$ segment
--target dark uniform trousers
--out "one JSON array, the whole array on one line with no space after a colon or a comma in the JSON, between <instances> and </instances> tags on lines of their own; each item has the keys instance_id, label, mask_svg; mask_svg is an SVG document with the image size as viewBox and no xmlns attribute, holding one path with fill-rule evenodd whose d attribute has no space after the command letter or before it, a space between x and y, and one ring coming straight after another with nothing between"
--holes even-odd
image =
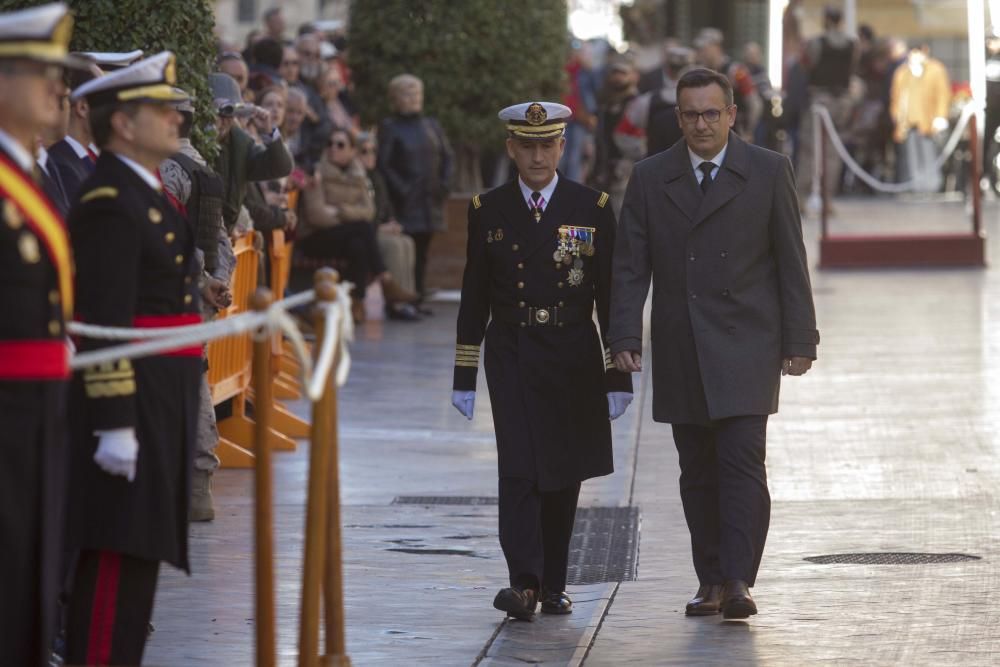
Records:
<instances>
[{"instance_id":1,"label":"dark uniform trousers","mask_svg":"<svg viewBox=\"0 0 1000 667\"><path fill-rule=\"evenodd\" d=\"M511 586L562 592L566 586L569 546L572 535L580 487L580 482L561 490L545 492L539 490L534 481L510 477L499 479L499 539L507 562Z\"/></svg>"},{"instance_id":2,"label":"dark uniform trousers","mask_svg":"<svg viewBox=\"0 0 1000 667\"><path fill-rule=\"evenodd\" d=\"M130 556L112 551L83 550L79 557L73 595L68 612L68 625L66 663L73 665L137 665L141 663L152 612L160 562Z\"/></svg>"},{"instance_id":3,"label":"dark uniform trousers","mask_svg":"<svg viewBox=\"0 0 1000 667\"><path fill-rule=\"evenodd\" d=\"M68 457L65 424L65 393L69 370L64 321L72 315L72 265L69 241L62 218L27 170L0 149L0 366L0 577L0 665L40 667L49 664L52 638L57 627L59 567L64 524L65 478Z\"/></svg>"},{"instance_id":4,"label":"dark uniform trousers","mask_svg":"<svg viewBox=\"0 0 1000 667\"><path fill-rule=\"evenodd\" d=\"M691 536L693 561L700 584L721 584L731 580L742 580L752 587L756 578L769 526L770 504L765 465L767 415L748 415L716 420L706 424L672 424L674 439L679 455L681 499Z\"/></svg>"},{"instance_id":5,"label":"dark uniform trousers","mask_svg":"<svg viewBox=\"0 0 1000 667\"><path fill-rule=\"evenodd\" d=\"M497 440L499 483L499 539L507 562L511 586L562 592L566 586L568 553L581 481L614 471L606 392L632 392L631 376L615 370L604 335L608 324L611 261L616 225L608 194L592 190L560 176L550 200L536 221L516 180L475 198L470 206L467 257L458 322L454 390L475 391L482 344L486 346L483 360ZM601 333L591 320L596 311Z\"/></svg>"}]
</instances>

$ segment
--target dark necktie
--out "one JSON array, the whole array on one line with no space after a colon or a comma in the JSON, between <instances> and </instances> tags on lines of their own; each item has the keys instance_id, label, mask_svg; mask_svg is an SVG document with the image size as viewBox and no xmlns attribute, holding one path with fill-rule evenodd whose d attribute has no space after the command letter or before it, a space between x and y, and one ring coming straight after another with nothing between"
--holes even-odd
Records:
<instances>
[{"instance_id":1,"label":"dark necktie","mask_svg":"<svg viewBox=\"0 0 1000 667\"><path fill-rule=\"evenodd\" d=\"M700 186L702 193L706 193L713 182L712 171L717 167L714 163L706 161L701 163L697 168L703 173L703 177Z\"/></svg>"},{"instance_id":2,"label":"dark necktie","mask_svg":"<svg viewBox=\"0 0 1000 667\"><path fill-rule=\"evenodd\" d=\"M542 214L543 199L541 193L535 190L531 195L531 199L533 203L532 210L536 223L540 221Z\"/></svg>"}]
</instances>

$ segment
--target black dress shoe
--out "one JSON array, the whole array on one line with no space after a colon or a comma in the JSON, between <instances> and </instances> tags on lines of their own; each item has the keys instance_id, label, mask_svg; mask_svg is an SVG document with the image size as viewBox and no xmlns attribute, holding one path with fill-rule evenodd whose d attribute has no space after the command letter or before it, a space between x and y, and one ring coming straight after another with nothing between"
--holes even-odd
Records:
<instances>
[{"instance_id":1,"label":"black dress shoe","mask_svg":"<svg viewBox=\"0 0 1000 667\"><path fill-rule=\"evenodd\" d=\"M700 585L694 598L689 601L686 606L685 612L687 616L706 616L718 614L721 610L722 593L723 587L721 584Z\"/></svg>"},{"instance_id":2,"label":"black dress shoe","mask_svg":"<svg viewBox=\"0 0 1000 667\"><path fill-rule=\"evenodd\" d=\"M494 600L493 605L496 609L506 612L508 616L521 620L529 621L533 620L537 599L537 592L532 589L523 589L514 587L499 590Z\"/></svg>"},{"instance_id":3,"label":"black dress shoe","mask_svg":"<svg viewBox=\"0 0 1000 667\"><path fill-rule=\"evenodd\" d=\"M386 308L389 319L403 321L418 321L421 319L416 309L416 307L408 303L393 303Z\"/></svg>"},{"instance_id":4,"label":"black dress shoe","mask_svg":"<svg viewBox=\"0 0 1000 667\"><path fill-rule=\"evenodd\" d=\"M572 613L572 601L566 592L551 592L543 590L541 596L541 613L562 615Z\"/></svg>"},{"instance_id":5,"label":"black dress shoe","mask_svg":"<svg viewBox=\"0 0 1000 667\"><path fill-rule=\"evenodd\" d=\"M744 619L758 613L756 605L750 594L748 585L743 580L734 580L726 583L722 595L722 611L724 619Z\"/></svg>"}]
</instances>

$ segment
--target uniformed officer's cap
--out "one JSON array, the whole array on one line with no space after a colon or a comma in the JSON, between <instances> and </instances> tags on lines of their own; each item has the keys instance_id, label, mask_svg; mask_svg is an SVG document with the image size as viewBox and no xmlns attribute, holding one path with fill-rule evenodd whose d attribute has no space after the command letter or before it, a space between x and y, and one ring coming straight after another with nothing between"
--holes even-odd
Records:
<instances>
[{"instance_id":1,"label":"uniformed officer's cap","mask_svg":"<svg viewBox=\"0 0 1000 667\"><path fill-rule=\"evenodd\" d=\"M134 63L142 57L145 53L140 48L129 52L83 52L81 55L88 58L97 64L103 71L108 72L124 68Z\"/></svg>"},{"instance_id":2,"label":"uniformed officer's cap","mask_svg":"<svg viewBox=\"0 0 1000 667\"><path fill-rule=\"evenodd\" d=\"M86 60L69 55L68 46L72 35L73 19L66 5L62 3L53 3L42 6L13 12L0 14L0 59L24 59L76 68L86 67Z\"/></svg>"},{"instance_id":3,"label":"uniformed officer's cap","mask_svg":"<svg viewBox=\"0 0 1000 667\"><path fill-rule=\"evenodd\" d=\"M119 104L130 102L165 103L177 102L188 97L182 92L175 92L176 72L175 56L168 50L139 62L83 84L74 91L74 98L86 98L91 107Z\"/></svg>"},{"instance_id":4,"label":"uniformed officer's cap","mask_svg":"<svg viewBox=\"0 0 1000 667\"><path fill-rule=\"evenodd\" d=\"M522 139L549 139L563 137L568 121L573 112L567 107L561 104L549 102L528 102L507 107L498 114L499 118L507 122L508 137Z\"/></svg>"},{"instance_id":5,"label":"uniformed officer's cap","mask_svg":"<svg viewBox=\"0 0 1000 667\"><path fill-rule=\"evenodd\" d=\"M173 91L182 98L170 104L179 112L184 113L189 113L193 114L195 111L193 98L189 96L187 92L180 88L174 87Z\"/></svg>"}]
</instances>

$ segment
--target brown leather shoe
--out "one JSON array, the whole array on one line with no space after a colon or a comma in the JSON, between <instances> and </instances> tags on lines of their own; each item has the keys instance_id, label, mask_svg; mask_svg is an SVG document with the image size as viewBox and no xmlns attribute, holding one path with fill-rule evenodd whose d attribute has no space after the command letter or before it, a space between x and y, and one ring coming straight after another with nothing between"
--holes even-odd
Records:
<instances>
[{"instance_id":1,"label":"brown leather shoe","mask_svg":"<svg viewBox=\"0 0 1000 667\"><path fill-rule=\"evenodd\" d=\"M527 621L533 620L537 601L537 592L532 589L524 589L516 587L511 587L499 590L494 600L493 605L496 609L506 612L508 616Z\"/></svg>"},{"instance_id":2,"label":"brown leather shoe","mask_svg":"<svg viewBox=\"0 0 1000 667\"><path fill-rule=\"evenodd\" d=\"M563 615L572 613L572 601L566 592L550 592L543 589L541 596L541 613Z\"/></svg>"},{"instance_id":3,"label":"brown leather shoe","mask_svg":"<svg viewBox=\"0 0 1000 667\"><path fill-rule=\"evenodd\" d=\"M744 619L758 613L756 605L750 594L748 585L743 580L733 580L726 583L722 595L722 611L724 619Z\"/></svg>"},{"instance_id":4,"label":"brown leather shoe","mask_svg":"<svg viewBox=\"0 0 1000 667\"><path fill-rule=\"evenodd\" d=\"M382 285L383 295L386 301L390 303L413 303L419 300L419 295L404 288L390 276L381 281Z\"/></svg>"},{"instance_id":5,"label":"brown leather shoe","mask_svg":"<svg viewBox=\"0 0 1000 667\"><path fill-rule=\"evenodd\" d=\"M700 585L694 598L689 601L686 606L685 612L687 616L706 616L718 614L721 609L722 592L723 586L719 584Z\"/></svg>"}]
</instances>

